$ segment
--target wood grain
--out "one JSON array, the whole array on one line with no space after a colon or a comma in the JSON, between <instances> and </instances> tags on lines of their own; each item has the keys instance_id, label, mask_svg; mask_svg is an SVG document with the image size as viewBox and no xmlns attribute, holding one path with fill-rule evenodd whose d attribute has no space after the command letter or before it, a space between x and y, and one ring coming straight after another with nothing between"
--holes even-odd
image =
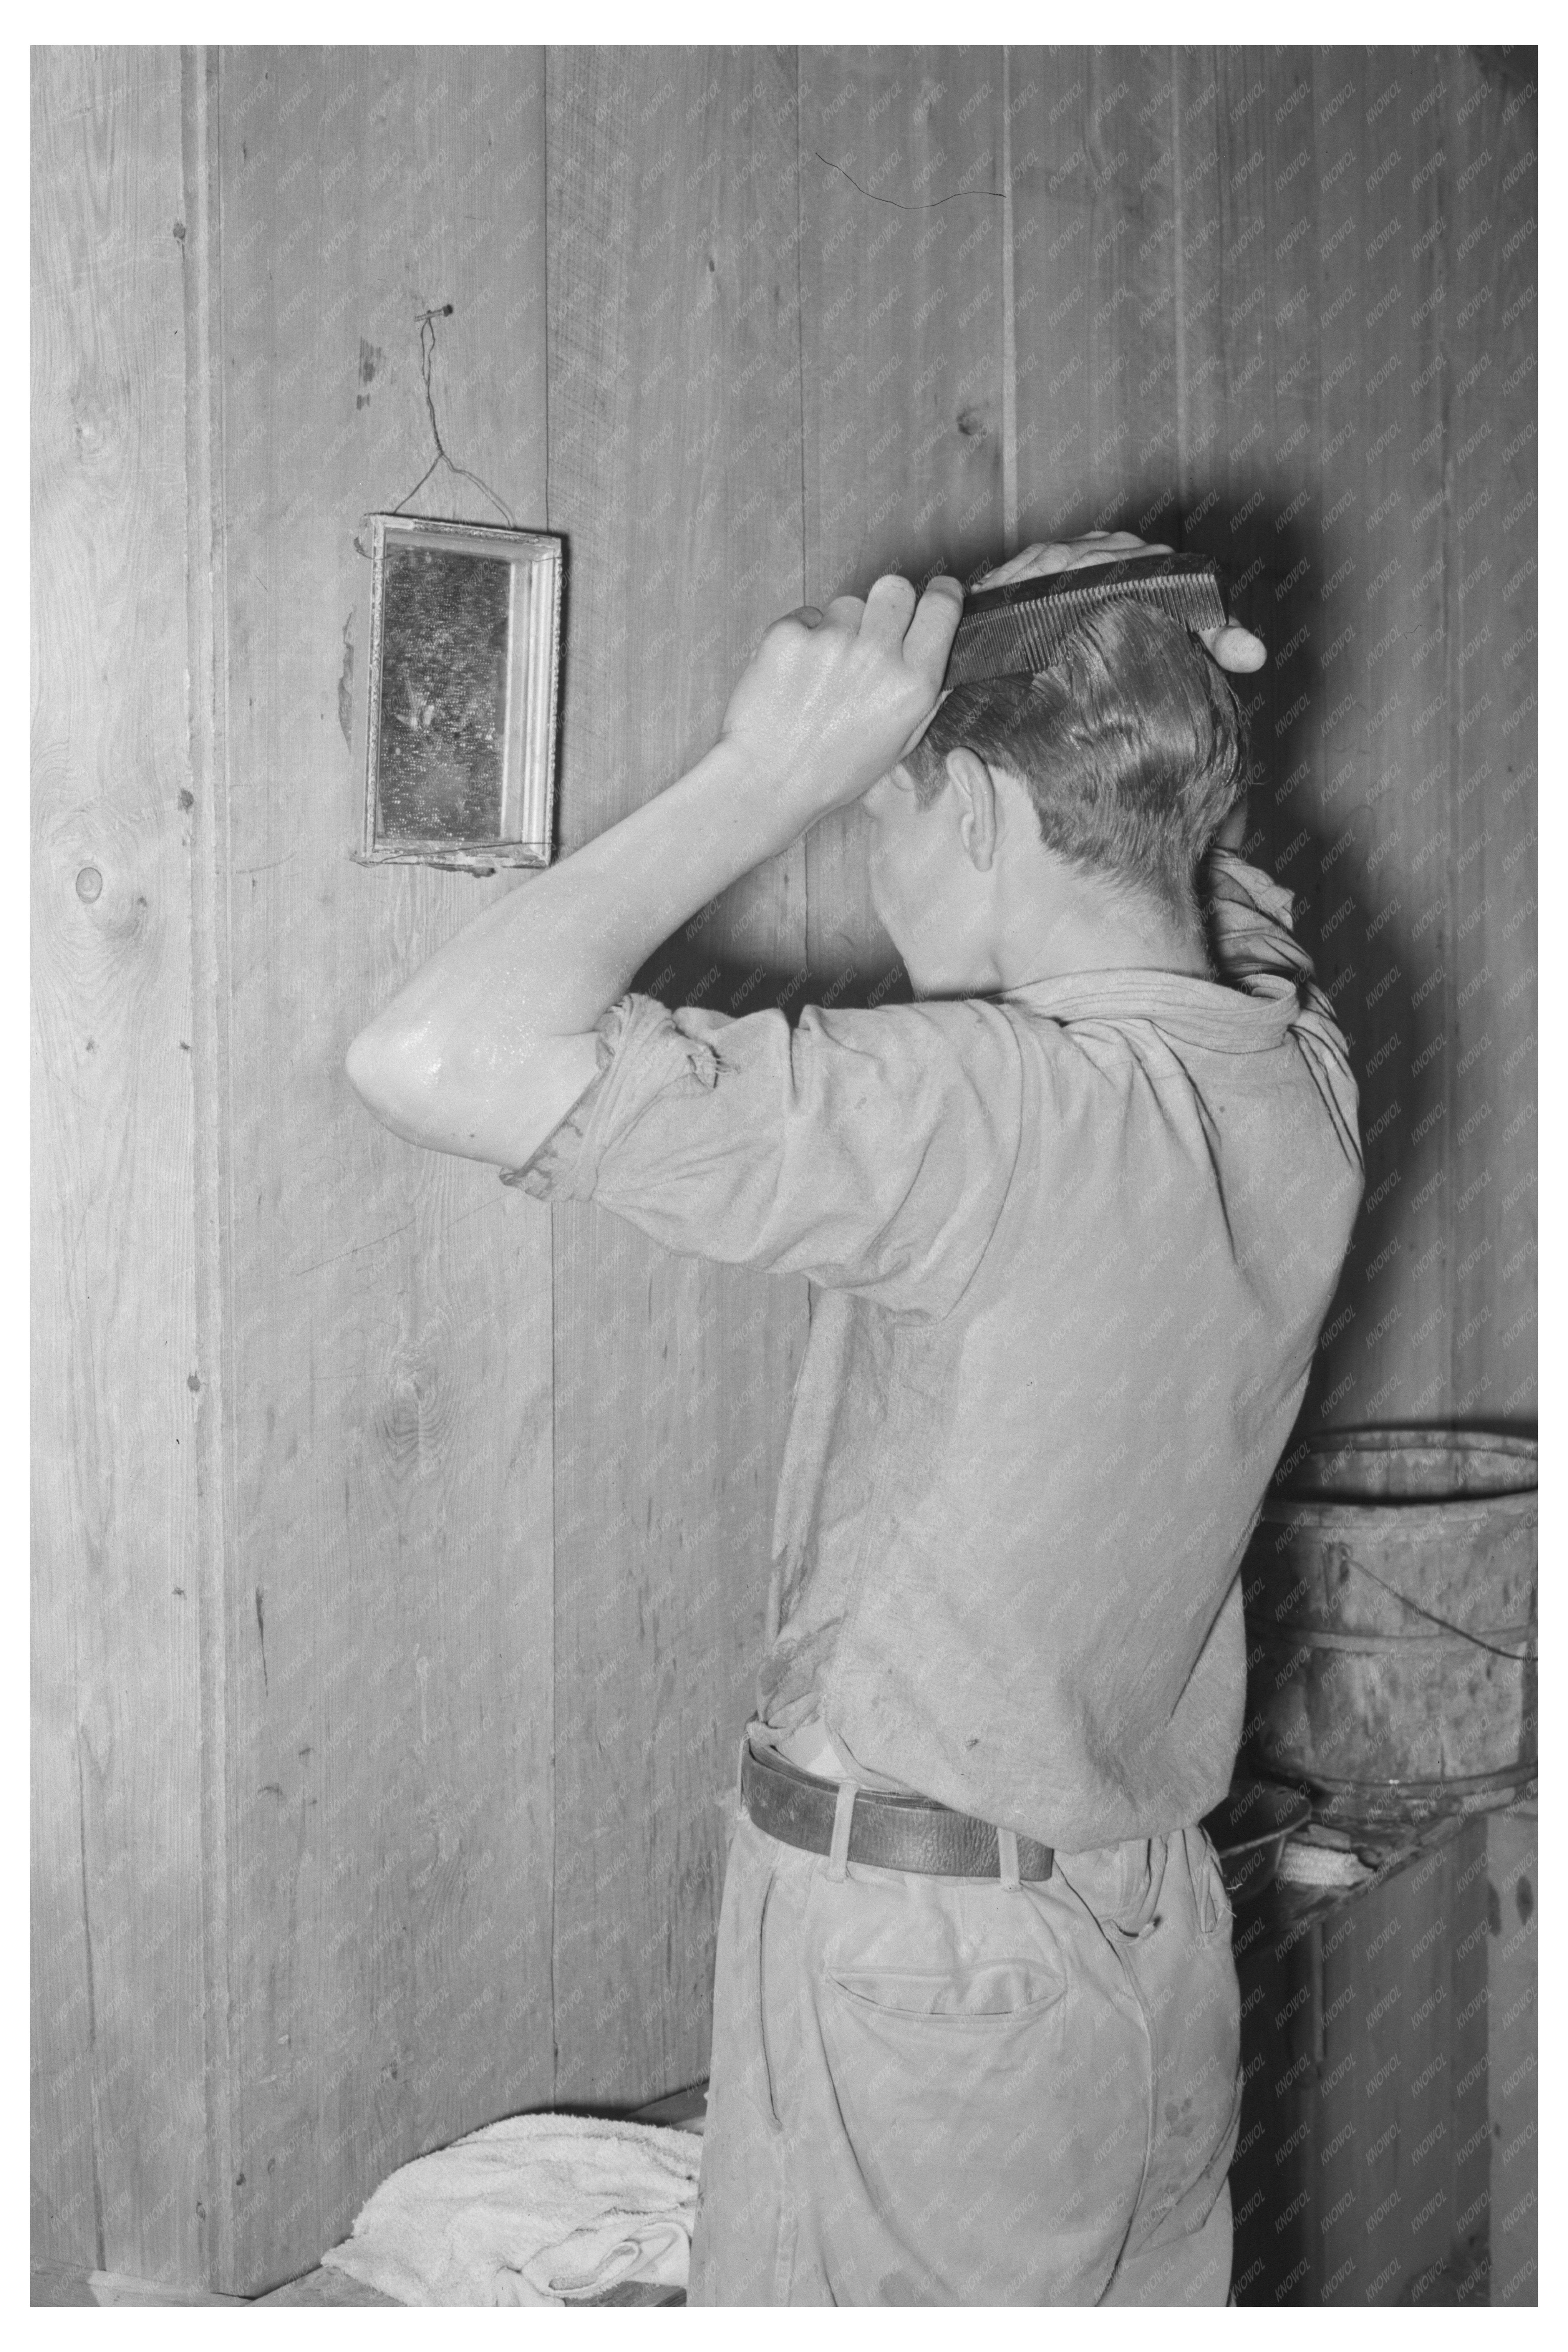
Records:
<instances>
[{"instance_id":1,"label":"wood grain","mask_svg":"<svg viewBox=\"0 0 1568 2352\"><path fill-rule=\"evenodd\" d=\"M919 581L942 568L964 577L998 554L1004 536L1004 335L1003 57L997 49L803 51L800 63L800 278L806 599L820 606L838 593L864 594L879 573L896 569ZM895 952L868 900L858 813L849 809L816 825L806 843L809 1001L847 1004L908 999Z\"/></svg>"},{"instance_id":2,"label":"wood grain","mask_svg":"<svg viewBox=\"0 0 1568 2352\"><path fill-rule=\"evenodd\" d=\"M1235 1939L1242 1990L1244 2107L1231 2189L1237 2230L1232 2288L1239 2304L1265 2308L1479 2305L1487 2302L1489 2134L1487 2124L1487 1823L1433 1825L1431 1849L1388 1855L1384 1877L1320 1916L1276 1933L1264 1906L1239 1917Z\"/></svg>"},{"instance_id":3,"label":"wood grain","mask_svg":"<svg viewBox=\"0 0 1568 2352\"><path fill-rule=\"evenodd\" d=\"M1487 2239L1486 2022L1484 2001L1472 1997L1485 1979L1484 1937L1473 1931L1485 1917L1485 1828L1478 1824L1348 1910L1325 1963L1323 2059L1317 2080L1332 2087L1318 2102L1300 2170L1314 2184L1312 2276L1298 2300L1363 2306L1484 2301Z\"/></svg>"},{"instance_id":4,"label":"wood grain","mask_svg":"<svg viewBox=\"0 0 1568 2352\"><path fill-rule=\"evenodd\" d=\"M1536 111L1533 89L1467 55L1456 59L1444 94L1447 408L1444 555L1448 590L1447 669L1448 863L1451 918L1447 960L1450 1227L1447 1269L1449 1411L1462 1420L1535 1423L1536 791Z\"/></svg>"},{"instance_id":5,"label":"wood grain","mask_svg":"<svg viewBox=\"0 0 1568 2352\"><path fill-rule=\"evenodd\" d=\"M729 690L766 621L802 601L794 59L765 51L648 53L552 51L549 67L550 521L570 540L569 611L561 795L563 848L594 835L675 776L712 740ZM805 1324L803 1286L669 1255L591 1208L556 1211L556 2099L627 2104L684 2084L706 2070L714 1940L729 1802L762 1640L773 1494ZM658 995L739 1012L796 996L804 936L800 851L759 870L689 924L638 982Z\"/></svg>"},{"instance_id":6,"label":"wood grain","mask_svg":"<svg viewBox=\"0 0 1568 2352\"><path fill-rule=\"evenodd\" d=\"M1152 540L1169 540L1177 521L1179 294L1181 290L1171 126L1173 68L1163 53L1065 48L1011 52L1009 80L1018 431L1018 538L1026 542L1094 529L1131 529Z\"/></svg>"},{"instance_id":7,"label":"wood grain","mask_svg":"<svg viewBox=\"0 0 1568 2352\"><path fill-rule=\"evenodd\" d=\"M1261 856L1300 896L1301 926L1350 1039L1362 1086L1368 1192L1302 1419L1530 1422L1533 1397L1532 1034L1533 556L1533 508L1532 101L1514 85L1492 83L1472 52L1188 52L1177 63L1173 139L1183 179L1217 190L1217 209L1184 226L1184 501L1199 542L1229 560L1243 593L1241 609L1273 644L1277 658L1247 696L1261 781L1251 811ZM1479 1282L1492 1256L1510 1269L1506 1318ZM1508 315L1506 363L1482 342L1492 312Z\"/></svg>"},{"instance_id":8,"label":"wood grain","mask_svg":"<svg viewBox=\"0 0 1568 2352\"><path fill-rule=\"evenodd\" d=\"M1183 499L1194 540L1231 563L1243 610L1277 655L1248 698L1260 776L1251 810L1259 855L1299 895L1299 922L1349 1037L1362 1087L1368 1198L1328 1325L1301 1423L1528 1419L1531 1238L1528 1110L1531 1030L1495 1004L1500 965L1519 999L1529 985L1529 824L1506 815L1532 788L1526 711L1509 739L1521 749L1467 790L1470 741L1506 717L1497 699L1466 720L1462 697L1482 705L1491 647L1532 658L1530 559L1478 561L1500 481L1479 414L1460 432L1458 404L1481 398L1489 374L1472 329L1487 310L1489 239L1510 240L1525 215L1488 214L1472 162L1511 103L1508 171L1528 196L1532 117L1467 53L1188 52L1177 61L1173 140L1183 205ZM1375 2300L1426 2299L1485 2271L1484 2206L1455 2237L1454 2216L1474 2208L1478 2143L1429 2213L1416 2176L1474 2140L1476 2015L1457 1978L1426 1988L1449 2018L1468 2011L1463 2053L1429 2036L1414 2050L1394 2032L1412 1992L1394 1953L1442 1919L1442 1943L1474 1954L1484 1888L1458 1864L1455 1883L1425 1885L1425 1910L1390 1913L1396 1933L1352 1973L1330 1958L1323 1990L1351 2006L1357 2072L1382 2075L1372 2114L1299 2076L1285 2083L1265 2137L1328 2156L1308 2207L1321 2226L1275 2241L1258 2291L1266 2302L1302 2260L1289 2299L1357 2301L1383 2270ZM1510 507L1528 528L1531 305L1510 286ZM1490 1292L1473 1286L1492 1254L1508 1258L1522 1297L1509 1320L1517 1370L1507 1382ZM1476 1136L1510 1129L1510 1168L1477 1159ZM1292 2160L1266 2202L1271 2229L1300 2176ZM1508 1199L1515 1239L1475 1224ZM1440 2079L1469 2089L1434 2114ZM1505 856L1518 887L1486 888ZM1194 215L1188 190L1207 185L1216 200ZM1461 1310L1453 1287L1458 1264L1472 1288ZM1478 1031L1469 1007L1494 1005ZM1459 619L1461 577L1473 617Z\"/></svg>"},{"instance_id":9,"label":"wood grain","mask_svg":"<svg viewBox=\"0 0 1568 2352\"><path fill-rule=\"evenodd\" d=\"M220 1006L234 1089L223 1110L235 1525L227 1633L235 2269L220 2284L253 2294L314 2262L395 2165L551 2092L551 1289L548 1216L500 1187L491 1169L411 1150L368 1118L343 1076L346 1043L422 958L514 883L351 864L361 809L343 725L363 657L367 574L354 541L363 511L398 503L434 456L417 363L421 313L438 310L433 385L444 442L527 522L543 520L542 59L532 51L226 51L216 111L224 224L216 360L223 372L224 770L228 941ZM440 472L417 510L488 518L483 492Z\"/></svg>"},{"instance_id":10,"label":"wood grain","mask_svg":"<svg viewBox=\"0 0 1568 2352\"><path fill-rule=\"evenodd\" d=\"M1538 2177L1539 2093L1538 1821L1532 1801L1490 1818L1486 1825L1487 1907L1481 1990L1486 1995L1488 2070L1482 2119L1490 2150L1490 2302L1507 2307L1530 2307L1540 2302Z\"/></svg>"},{"instance_id":11,"label":"wood grain","mask_svg":"<svg viewBox=\"0 0 1568 2352\"><path fill-rule=\"evenodd\" d=\"M227 1312L229 1256L225 1216L226 1116L231 1084L221 1000L227 968L226 809L216 788L221 750L218 686L225 637L220 577L215 563L215 446L221 436L222 376L213 324L222 262L215 226L220 193L213 122L219 79L216 54L197 47L181 52L182 138L185 239L184 304L187 621L191 787L193 1030L191 1041L195 1090L195 1259L198 1345L205 1370L198 1400L195 1454L202 1705L201 1810L205 1954L205 2192L202 2200L205 2277L233 2276L234 2078L228 1996L230 1921L227 1607L234 1566L232 1455L226 1443L233 1367Z\"/></svg>"},{"instance_id":12,"label":"wood grain","mask_svg":"<svg viewBox=\"0 0 1568 2352\"><path fill-rule=\"evenodd\" d=\"M200 2274L204 2082L179 72L177 52L88 49L33 52L33 1849L34 2249L39 2257L176 2282Z\"/></svg>"}]
</instances>

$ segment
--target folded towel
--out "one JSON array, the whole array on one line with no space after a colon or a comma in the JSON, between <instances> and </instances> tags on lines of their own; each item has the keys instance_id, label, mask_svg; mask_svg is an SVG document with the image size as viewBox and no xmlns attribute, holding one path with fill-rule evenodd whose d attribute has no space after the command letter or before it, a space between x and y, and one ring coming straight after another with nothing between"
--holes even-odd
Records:
<instances>
[{"instance_id":1,"label":"folded towel","mask_svg":"<svg viewBox=\"0 0 1568 2352\"><path fill-rule=\"evenodd\" d=\"M659 2126L546 2113L509 2117L401 2167L374 2190L353 2224L352 2237L324 2254L321 2262L407 2305L486 2305L564 2303L595 2294L622 2280L647 2281L674 2288L687 2284L701 2142L693 2133Z\"/></svg>"}]
</instances>

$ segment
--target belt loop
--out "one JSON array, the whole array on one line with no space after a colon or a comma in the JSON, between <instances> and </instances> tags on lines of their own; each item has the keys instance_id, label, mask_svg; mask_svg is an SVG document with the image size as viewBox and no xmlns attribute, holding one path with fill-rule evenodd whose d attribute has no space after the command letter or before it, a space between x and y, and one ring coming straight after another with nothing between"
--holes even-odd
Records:
<instances>
[{"instance_id":1,"label":"belt loop","mask_svg":"<svg viewBox=\"0 0 1568 2352\"><path fill-rule=\"evenodd\" d=\"M1016 1890L1021 1885L1016 1833L1009 1828L998 1826L996 1832L998 1844L999 1874L1002 1886L1008 1890Z\"/></svg>"},{"instance_id":2,"label":"belt loop","mask_svg":"<svg viewBox=\"0 0 1568 2352\"><path fill-rule=\"evenodd\" d=\"M752 1725L750 1721L742 1734L739 1746L734 1793L733 1818L737 1821L745 1811L743 1796L743 1775L745 1760L750 1748Z\"/></svg>"},{"instance_id":3,"label":"belt loop","mask_svg":"<svg viewBox=\"0 0 1568 2352\"><path fill-rule=\"evenodd\" d=\"M858 1790L854 1781L846 1779L838 1785L827 1874L830 1880L841 1882L845 1879L854 1809Z\"/></svg>"}]
</instances>

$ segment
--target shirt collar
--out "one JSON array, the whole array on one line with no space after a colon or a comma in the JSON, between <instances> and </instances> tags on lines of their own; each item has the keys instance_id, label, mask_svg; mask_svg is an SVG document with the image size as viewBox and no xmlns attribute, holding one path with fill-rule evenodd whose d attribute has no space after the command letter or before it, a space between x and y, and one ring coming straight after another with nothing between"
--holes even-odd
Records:
<instances>
[{"instance_id":1,"label":"shirt collar","mask_svg":"<svg viewBox=\"0 0 1568 2352\"><path fill-rule=\"evenodd\" d=\"M1280 1044L1302 1009L1295 982L1282 976L1253 974L1245 989L1216 980L1147 968L1107 968L1027 982L1002 992L1002 1001L1064 1024L1145 1021L1167 1034L1224 1051L1266 1051Z\"/></svg>"}]
</instances>

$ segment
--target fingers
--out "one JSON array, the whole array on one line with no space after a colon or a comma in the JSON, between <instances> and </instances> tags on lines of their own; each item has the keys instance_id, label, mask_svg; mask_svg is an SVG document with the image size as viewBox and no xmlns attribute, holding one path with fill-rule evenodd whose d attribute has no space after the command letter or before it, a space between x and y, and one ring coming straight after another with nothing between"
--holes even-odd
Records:
<instances>
[{"instance_id":1,"label":"fingers","mask_svg":"<svg viewBox=\"0 0 1568 2352\"><path fill-rule=\"evenodd\" d=\"M864 600L848 593L833 598L825 608L805 604L770 625L770 629L838 627L851 635L876 637L893 648L902 647L910 660L945 659L963 607L963 583L949 574L935 575L921 596L907 577L890 573L877 579Z\"/></svg>"},{"instance_id":2,"label":"fingers","mask_svg":"<svg viewBox=\"0 0 1568 2352\"><path fill-rule=\"evenodd\" d=\"M1173 551L1166 542L1146 542L1135 534L1125 531L1088 533L1068 547L1069 562L1060 568L1070 569L1104 563L1132 554L1153 554Z\"/></svg>"},{"instance_id":3,"label":"fingers","mask_svg":"<svg viewBox=\"0 0 1568 2352\"><path fill-rule=\"evenodd\" d=\"M1038 542L1030 544L1009 560L983 575L973 584L978 588L996 587L1084 567L1101 564L1135 552L1156 553L1172 551L1165 542L1146 542L1131 532L1100 530L1084 533L1068 542Z\"/></svg>"},{"instance_id":4,"label":"fingers","mask_svg":"<svg viewBox=\"0 0 1568 2352\"><path fill-rule=\"evenodd\" d=\"M939 681L943 672L963 607L963 584L952 575L936 574L919 597L910 580L897 574L881 576L872 586L866 600L859 631L863 636L879 638L892 650L901 647L906 664Z\"/></svg>"},{"instance_id":5,"label":"fingers","mask_svg":"<svg viewBox=\"0 0 1568 2352\"><path fill-rule=\"evenodd\" d=\"M1203 633L1205 644L1218 666L1228 672L1242 674L1252 673L1262 667L1267 660L1267 650L1262 641L1239 625L1231 623L1219 629Z\"/></svg>"},{"instance_id":6,"label":"fingers","mask_svg":"<svg viewBox=\"0 0 1568 2352\"><path fill-rule=\"evenodd\" d=\"M864 601L852 595L845 594L832 599L826 608L824 617L828 624L848 629L853 635L862 626L862 617L867 608Z\"/></svg>"},{"instance_id":7,"label":"fingers","mask_svg":"<svg viewBox=\"0 0 1568 2352\"><path fill-rule=\"evenodd\" d=\"M879 576L863 602L851 596L837 597L827 607L826 618L903 654L906 664L940 682L963 609L963 585L952 575L937 574L919 596L912 583L900 574Z\"/></svg>"},{"instance_id":8,"label":"fingers","mask_svg":"<svg viewBox=\"0 0 1568 2352\"><path fill-rule=\"evenodd\" d=\"M938 682L944 673L963 608L963 592L960 581L949 575L939 574L929 583L914 611L902 643L906 663Z\"/></svg>"},{"instance_id":9,"label":"fingers","mask_svg":"<svg viewBox=\"0 0 1568 2352\"><path fill-rule=\"evenodd\" d=\"M982 576L974 584L978 587L991 587L1010 584L1021 580L1049 575L1068 567L1072 560L1072 548L1067 543L1039 543L1028 545L1011 559Z\"/></svg>"},{"instance_id":10,"label":"fingers","mask_svg":"<svg viewBox=\"0 0 1568 2352\"><path fill-rule=\"evenodd\" d=\"M879 577L868 592L860 623L861 633L877 635L896 646L902 641L916 608L916 592L910 581L896 573Z\"/></svg>"}]
</instances>

